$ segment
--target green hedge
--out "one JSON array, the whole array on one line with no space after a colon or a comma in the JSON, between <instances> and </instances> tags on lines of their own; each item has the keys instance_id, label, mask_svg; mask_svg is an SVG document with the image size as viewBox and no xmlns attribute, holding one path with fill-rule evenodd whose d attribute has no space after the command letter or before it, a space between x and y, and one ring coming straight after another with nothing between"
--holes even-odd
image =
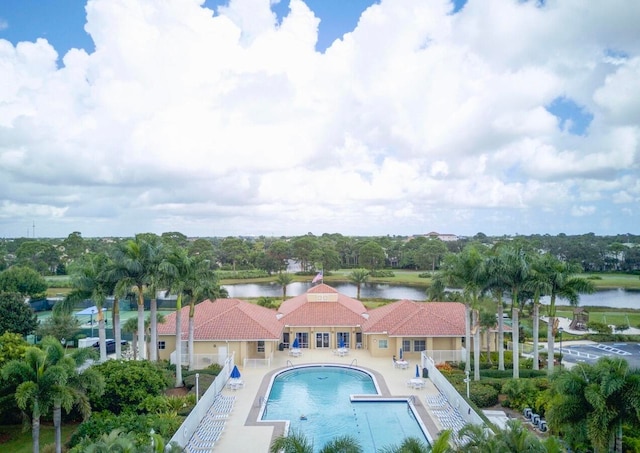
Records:
<instances>
[{"instance_id":1,"label":"green hedge","mask_svg":"<svg viewBox=\"0 0 640 453\"><path fill-rule=\"evenodd\" d=\"M499 392L492 386L473 381L470 384L470 399L477 407L482 408L491 407L497 405ZM461 395L466 395L466 383L455 383L454 386Z\"/></svg>"}]
</instances>

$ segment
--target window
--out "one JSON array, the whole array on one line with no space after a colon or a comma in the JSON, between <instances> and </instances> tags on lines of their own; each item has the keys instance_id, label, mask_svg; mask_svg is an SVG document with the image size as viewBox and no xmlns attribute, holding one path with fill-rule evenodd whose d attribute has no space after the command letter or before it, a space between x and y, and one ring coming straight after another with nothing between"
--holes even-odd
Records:
<instances>
[{"instance_id":1,"label":"window","mask_svg":"<svg viewBox=\"0 0 640 453\"><path fill-rule=\"evenodd\" d=\"M420 352L426 350L426 345L425 340L414 340L414 352Z\"/></svg>"},{"instance_id":2,"label":"window","mask_svg":"<svg viewBox=\"0 0 640 453\"><path fill-rule=\"evenodd\" d=\"M402 341L402 347L403 351L407 352L411 351L411 341L406 339Z\"/></svg>"},{"instance_id":3,"label":"window","mask_svg":"<svg viewBox=\"0 0 640 453\"><path fill-rule=\"evenodd\" d=\"M388 349L388 340L384 339L384 340L382 339L378 341L378 345L379 349Z\"/></svg>"},{"instance_id":4,"label":"window","mask_svg":"<svg viewBox=\"0 0 640 453\"><path fill-rule=\"evenodd\" d=\"M350 333L348 332L337 332L336 335L336 345L338 348L342 341L344 343L344 347L349 348L350 346Z\"/></svg>"},{"instance_id":5,"label":"window","mask_svg":"<svg viewBox=\"0 0 640 453\"><path fill-rule=\"evenodd\" d=\"M265 342L261 340L257 342L257 352L261 352L264 353L265 351Z\"/></svg>"},{"instance_id":6,"label":"window","mask_svg":"<svg viewBox=\"0 0 640 453\"><path fill-rule=\"evenodd\" d=\"M158 344L158 349L160 350L164 350L166 347L166 342L164 341L159 341Z\"/></svg>"}]
</instances>

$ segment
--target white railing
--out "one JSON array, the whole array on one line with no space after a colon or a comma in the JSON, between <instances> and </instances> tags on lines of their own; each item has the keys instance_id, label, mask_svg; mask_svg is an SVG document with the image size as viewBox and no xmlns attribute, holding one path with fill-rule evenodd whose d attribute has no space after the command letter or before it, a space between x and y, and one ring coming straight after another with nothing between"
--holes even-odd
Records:
<instances>
[{"instance_id":1,"label":"white railing","mask_svg":"<svg viewBox=\"0 0 640 453\"><path fill-rule=\"evenodd\" d=\"M442 374L436 367L436 363L432 358L427 355L427 351L423 351L421 358L423 368L427 368L428 372L429 378L434 384L438 388L439 392L445 396L452 408L457 409L462 417L465 421L465 423L479 425L485 425L484 421L458 392L453 386Z\"/></svg>"},{"instance_id":2,"label":"white railing","mask_svg":"<svg viewBox=\"0 0 640 453\"><path fill-rule=\"evenodd\" d=\"M465 353L466 351L463 347L459 350L431 350L423 351L423 354L425 354L433 359L435 363L454 362L461 362L465 361Z\"/></svg>"},{"instance_id":3,"label":"white railing","mask_svg":"<svg viewBox=\"0 0 640 453\"><path fill-rule=\"evenodd\" d=\"M209 409L212 406L215 399L225 386L229 378L234 365L234 356L233 354L226 359L222 370L199 400L196 405L176 432L169 442L178 444L181 448L185 448L191 438Z\"/></svg>"},{"instance_id":4,"label":"white railing","mask_svg":"<svg viewBox=\"0 0 640 453\"><path fill-rule=\"evenodd\" d=\"M206 368L215 363L223 365L227 356L216 354L194 354L194 369L202 369ZM189 366L189 360L188 353L183 353L181 357L181 361L183 366ZM176 364L176 351L174 350L170 355L170 364Z\"/></svg>"},{"instance_id":5,"label":"white railing","mask_svg":"<svg viewBox=\"0 0 640 453\"><path fill-rule=\"evenodd\" d=\"M248 368L253 368L270 367L271 365L272 357L271 356L264 358L243 358L243 367L245 368L250 367Z\"/></svg>"}]
</instances>

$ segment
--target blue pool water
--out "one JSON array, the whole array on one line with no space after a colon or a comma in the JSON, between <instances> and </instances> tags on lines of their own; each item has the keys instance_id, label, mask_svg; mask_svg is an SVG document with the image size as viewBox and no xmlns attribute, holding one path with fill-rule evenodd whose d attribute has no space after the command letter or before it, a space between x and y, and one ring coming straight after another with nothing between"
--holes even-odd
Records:
<instances>
[{"instance_id":1,"label":"blue pool water","mask_svg":"<svg viewBox=\"0 0 640 453\"><path fill-rule=\"evenodd\" d=\"M378 391L374 380L368 373L352 368L332 366L312 366L291 369L277 375L272 383L262 420L290 420L290 430L305 434L313 442L315 451L319 451L326 443L336 437L347 434L357 438L365 451L372 452L389 445L398 445L408 436L417 437L427 443L427 439L418 421L406 400L387 401L351 401L351 395L377 395Z\"/></svg>"}]
</instances>

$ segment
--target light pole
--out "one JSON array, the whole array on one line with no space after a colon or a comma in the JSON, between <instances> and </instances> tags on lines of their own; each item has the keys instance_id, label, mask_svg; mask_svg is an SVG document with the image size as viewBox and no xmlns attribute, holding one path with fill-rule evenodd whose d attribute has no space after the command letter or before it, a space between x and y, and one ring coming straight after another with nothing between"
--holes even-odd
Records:
<instances>
[{"instance_id":1,"label":"light pole","mask_svg":"<svg viewBox=\"0 0 640 453\"><path fill-rule=\"evenodd\" d=\"M195 376L195 386L196 392L195 390L196 396L196 404L198 403L199 399L199 373L196 373Z\"/></svg>"},{"instance_id":2,"label":"light pole","mask_svg":"<svg viewBox=\"0 0 640 453\"><path fill-rule=\"evenodd\" d=\"M468 400L470 397L470 379L469 374L470 374L469 370L467 370L465 371L466 377L464 380L464 381L466 384L466 394Z\"/></svg>"},{"instance_id":3,"label":"light pole","mask_svg":"<svg viewBox=\"0 0 640 453\"><path fill-rule=\"evenodd\" d=\"M559 331L560 337L560 353L559 362L561 368L562 366L562 360L563 354L562 347L563 335L563 331L564 331L562 327L560 327L558 331Z\"/></svg>"}]
</instances>

